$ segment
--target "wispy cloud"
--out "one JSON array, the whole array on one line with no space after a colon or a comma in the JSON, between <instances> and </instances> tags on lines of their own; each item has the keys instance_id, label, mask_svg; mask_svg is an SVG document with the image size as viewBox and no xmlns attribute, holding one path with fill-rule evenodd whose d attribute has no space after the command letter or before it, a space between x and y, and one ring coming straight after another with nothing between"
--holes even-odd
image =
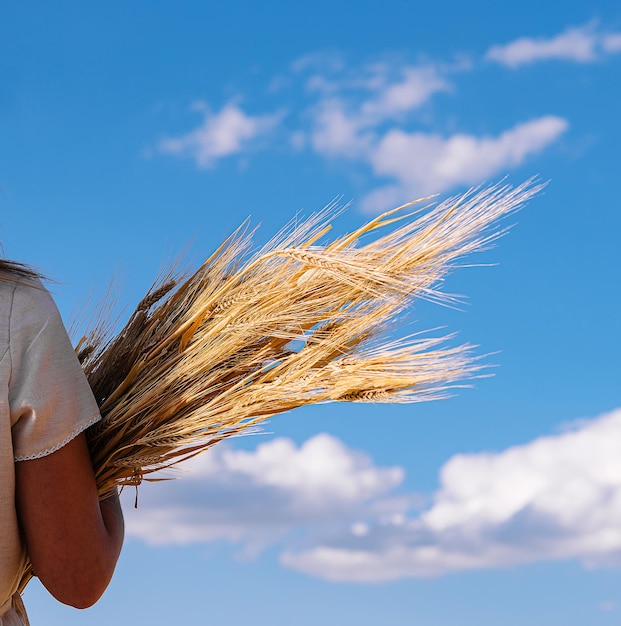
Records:
<instances>
[{"instance_id":1,"label":"wispy cloud","mask_svg":"<svg viewBox=\"0 0 621 626\"><path fill-rule=\"evenodd\" d=\"M561 33L551 38L532 38L524 37L503 45L495 45L488 50L486 58L512 68L541 61L556 59L584 63L593 62L607 54L613 54L621 51L621 33L606 33L598 31L593 22L579 27L568 28Z\"/></svg>"},{"instance_id":2,"label":"wispy cloud","mask_svg":"<svg viewBox=\"0 0 621 626\"><path fill-rule=\"evenodd\" d=\"M451 85L438 69L430 65L403 67L395 80L388 80L387 71L381 72L382 64L375 68L375 80L369 84L374 93L372 97L362 103L360 110L361 124L366 125L374 125L389 119L397 119L401 116L420 107L429 101L432 96L440 92L451 90Z\"/></svg>"},{"instance_id":3,"label":"wispy cloud","mask_svg":"<svg viewBox=\"0 0 621 626\"><path fill-rule=\"evenodd\" d=\"M408 133L397 129L387 132L377 143L369 156L369 161L376 175L395 179L394 183L379 188L363 199L362 207L370 211L397 204L407 199L422 196L459 185L473 185L489 177L521 165L526 159L542 151L554 142L566 131L569 123L561 117L545 116L518 124L496 136L480 136L461 134L444 137L436 134Z\"/></svg>"},{"instance_id":4,"label":"wispy cloud","mask_svg":"<svg viewBox=\"0 0 621 626\"><path fill-rule=\"evenodd\" d=\"M420 108L430 100L434 94L452 89L450 83L443 77L438 69L428 65L419 67L406 65L397 68L383 63L375 63L340 76L335 69L329 74L313 73L307 84L312 91L319 92L319 98L309 109L311 124L309 133L311 147L320 155L332 158L341 157L364 161L370 158L378 139L378 128L388 121L398 121L408 114Z\"/></svg>"},{"instance_id":5,"label":"wispy cloud","mask_svg":"<svg viewBox=\"0 0 621 626\"><path fill-rule=\"evenodd\" d=\"M312 128L310 132L310 144L315 152L323 156L332 157L344 157L357 160L365 158L371 151L374 140L374 136L361 121L359 117L352 115L347 109L343 101L337 98L328 98L323 100L314 108L312 118Z\"/></svg>"},{"instance_id":6,"label":"wispy cloud","mask_svg":"<svg viewBox=\"0 0 621 626\"><path fill-rule=\"evenodd\" d=\"M203 123L184 135L164 139L158 146L159 152L193 159L199 168L211 168L222 158L262 147L286 137L287 147L302 158L305 152L330 161L350 164L356 172L365 171L368 184L359 205L367 212L378 212L431 193L443 193L461 186L474 186L522 165L557 141L569 127L568 121L556 115L544 115L528 120L517 120L498 129L495 134L475 134L467 131L447 133L435 119L435 99L453 98L457 95L456 77L473 74L473 63L463 60L448 64L429 61L414 63L392 58L351 66L337 53L315 53L292 62L288 74L277 77L271 84L271 97L281 101L284 91L288 92L288 115L280 133L271 133L284 117L282 113L253 115L232 101L216 113L202 106ZM601 33L592 24L568 30L549 40L522 39L504 46L494 46L487 54L487 58L512 66L547 58L569 58L588 62L599 55L621 51L621 33Z\"/></svg>"},{"instance_id":7,"label":"wispy cloud","mask_svg":"<svg viewBox=\"0 0 621 626\"><path fill-rule=\"evenodd\" d=\"M608 53L617 53L621 52L621 33L612 33L602 37L601 44L603 50Z\"/></svg>"},{"instance_id":8,"label":"wispy cloud","mask_svg":"<svg viewBox=\"0 0 621 626\"><path fill-rule=\"evenodd\" d=\"M333 581L375 582L410 577L430 577L463 570L505 567L543 560L578 559L589 566L621 563L621 408L595 419L582 421L560 433L494 453L457 454L440 469L440 487L425 510L420 495L396 491L405 477L402 467L377 467L368 456L347 447L343 442L326 434L315 436L299 447L288 439L276 439L258 446L254 451L236 450L223 446L193 460L179 483L142 487L139 511L127 511L128 534L156 544L181 544L226 541L251 554L270 544L282 546L281 565Z\"/></svg>"},{"instance_id":9,"label":"wispy cloud","mask_svg":"<svg viewBox=\"0 0 621 626\"><path fill-rule=\"evenodd\" d=\"M320 156L332 159L346 160L368 166L373 175L370 179L387 181L362 198L360 205L366 212L378 212L430 193L444 192L460 185L472 186L521 165L529 158L541 152L557 140L568 129L568 122L562 118L550 115L519 123L495 136L460 133L446 136L423 130L408 132L403 128L411 125L418 111L429 104L435 95L455 90L447 76L452 72L465 70L465 65L446 68L429 65L395 67L377 62L353 72L342 72L340 67L324 74L313 73L309 82L312 91L318 92L317 102L309 109L310 126L307 132L308 140L303 142L297 134L298 145L307 145Z\"/></svg>"},{"instance_id":10,"label":"wispy cloud","mask_svg":"<svg viewBox=\"0 0 621 626\"><path fill-rule=\"evenodd\" d=\"M218 159L241 153L248 149L253 140L267 133L281 120L282 114L259 115L255 116L249 115L234 103L227 104L218 112L211 112L204 103L198 103L194 108L198 109L203 115L203 121L197 128L179 137L171 137L161 140L157 146L160 153L192 158L199 168L212 168Z\"/></svg>"}]
</instances>

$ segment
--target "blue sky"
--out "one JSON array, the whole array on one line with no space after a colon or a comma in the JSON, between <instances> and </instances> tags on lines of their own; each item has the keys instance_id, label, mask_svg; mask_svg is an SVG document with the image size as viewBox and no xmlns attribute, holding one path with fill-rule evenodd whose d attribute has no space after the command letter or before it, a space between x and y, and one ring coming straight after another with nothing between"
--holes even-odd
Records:
<instances>
[{"instance_id":1,"label":"blue sky","mask_svg":"<svg viewBox=\"0 0 621 626\"><path fill-rule=\"evenodd\" d=\"M114 275L121 277L120 308L132 308L165 263L182 252L196 264L250 214L261 243L298 212L306 215L340 196L353 205L336 223L337 233L351 229L386 207L430 193L446 195L504 178L516 185L534 175L549 183L544 192L511 220L513 227L494 249L467 261L492 266L464 268L447 279L446 290L469 296L460 311L423 304L414 309L406 332L443 326L491 357L495 373L447 401L406 406L330 405L307 408L271 421L267 434L224 444L198 459L179 482L141 486L137 512L130 493L126 503L128 538L115 580L99 605L83 613L58 605L34 582L25 595L33 625L182 622L219 624L373 624L445 626L617 624L621 613L621 335L619 331L620 213L617 189L621 127L617 110L621 88L621 12L617 2L505 3L318 2L133 2L61 2L25 2L4 6L0 30L0 237L6 256L33 263L57 281L51 287L67 323L88 297L101 295Z\"/></svg>"}]
</instances>

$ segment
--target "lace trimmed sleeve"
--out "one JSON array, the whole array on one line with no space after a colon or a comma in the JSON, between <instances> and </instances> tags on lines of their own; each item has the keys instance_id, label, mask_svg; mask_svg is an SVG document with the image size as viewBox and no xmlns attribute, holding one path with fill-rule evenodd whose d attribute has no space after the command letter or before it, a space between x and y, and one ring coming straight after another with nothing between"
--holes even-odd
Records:
<instances>
[{"instance_id":1,"label":"lace trimmed sleeve","mask_svg":"<svg viewBox=\"0 0 621 626\"><path fill-rule=\"evenodd\" d=\"M49 292L39 283L35 285L18 284L15 288L10 318L9 335L9 350L11 361L11 373L9 383L9 403L14 456L15 461L30 460L48 455L59 449L99 419L99 411L93 395L70 342L56 306Z\"/></svg>"}]
</instances>

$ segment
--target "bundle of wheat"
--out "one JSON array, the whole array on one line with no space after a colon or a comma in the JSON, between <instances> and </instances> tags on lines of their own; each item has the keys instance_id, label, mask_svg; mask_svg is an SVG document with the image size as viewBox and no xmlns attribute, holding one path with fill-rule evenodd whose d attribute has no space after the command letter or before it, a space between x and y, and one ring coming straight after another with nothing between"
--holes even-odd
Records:
<instances>
[{"instance_id":1,"label":"bundle of wheat","mask_svg":"<svg viewBox=\"0 0 621 626\"><path fill-rule=\"evenodd\" d=\"M104 418L88 432L100 493L105 494L115 485L137 484L143 477L207 449L219 441L253 427L272 416L310 403L330 401L409 402L439 397L450 387L472 375L478 366L467 346L443 347L446 338L407 337L399 340L381 340L395 320L416 298L446 299L436 288L457 258L488 246L502 231L489 227L527 201L541 187L527 183L517 188L497 186L453 198L427 210L402 215L407 205L378 217L354 232L325 245L318 244L337 208L332 206L302 223L291 223L260 251L250 255L251 235L240 228L191 277L166 276L153 286L122 331L108 341L100 326L80 342L78 353ZM401 221L400 226L361 246L361 236Z\"/></svg>"},{"instance_id":2,"label":"bundle of wheat","mask_svg":"<svg viewBox=\"0 0 621 626\"><path fill-rule=\"evenodd\" d=\"M446 338L388 338L396 319L419 297L443 302L451 297L438 291L439 283L460 257L487 247L504 231L493 226L537 193L541 187L528 182L516 188L501 185L470 193L403 215L405 209L423 201L411 203L375 218L356 231L325 245L318 244L338 210L334 204L302 223L292 222L258 252L250 254L251 234L241 227L189 277L170 272L153 286L122 330L112 337L101 322L78 343L77 352L102 413L102 420L87 432L100 495L118 486L139 484L144 477L201 452L223 439L251 429L271 416L311 403L331 401L352 402L412 402L441 397L450 388L472 376L480 367L469 346L445 347ZM362 245L363 236L396 223L397 227ZM32 575L28 569L22 581L22 589Z\"/></svg>"}]
</instances>

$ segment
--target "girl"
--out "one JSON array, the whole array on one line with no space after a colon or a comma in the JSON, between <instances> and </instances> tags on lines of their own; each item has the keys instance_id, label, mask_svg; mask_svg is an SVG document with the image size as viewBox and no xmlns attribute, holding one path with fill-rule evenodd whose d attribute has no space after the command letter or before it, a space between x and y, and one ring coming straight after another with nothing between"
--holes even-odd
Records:
<instances>
[{"instance_id":1,"label":"girl","mask_svg":"<svg viewBox=\"0 0 621 626\"><path fill-rule=\"evenodd\" d=\"M28 621L17 590L27 555L42 583L57 600L78 608L85 608L95 603L108 585L119 555L123 539L123 520L117 494L113 493L99 502L84 431L99 419L98 408L69 340L54 302L35 272L23 265L0 259L0 626L25 626Z\"/></svg>"}]
</instances>

